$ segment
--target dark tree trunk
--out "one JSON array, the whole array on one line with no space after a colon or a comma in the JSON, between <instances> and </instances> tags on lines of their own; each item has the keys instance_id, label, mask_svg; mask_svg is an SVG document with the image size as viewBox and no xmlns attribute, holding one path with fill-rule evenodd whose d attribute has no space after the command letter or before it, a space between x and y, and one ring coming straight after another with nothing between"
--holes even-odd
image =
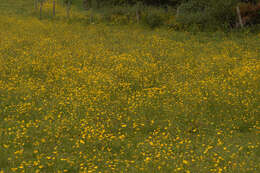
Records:
<instances>
[{"instance_id":1,"label":"dark tree trunk","mask_svg":"<svg viewBox=\"0 0 260 173\"><path fill-rule=\"evenodd\" d=\"M40 3L40 19L42 19L42 12L43 4L43 0L41 0Z\"/></svg>"}]
</instances>

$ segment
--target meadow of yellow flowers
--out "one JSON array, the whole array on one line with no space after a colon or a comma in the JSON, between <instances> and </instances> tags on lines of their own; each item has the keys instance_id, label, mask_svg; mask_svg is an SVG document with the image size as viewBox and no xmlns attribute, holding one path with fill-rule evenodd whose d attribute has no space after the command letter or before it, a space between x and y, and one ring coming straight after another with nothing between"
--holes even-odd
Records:
<instances>
[{"instance_id":1,"label":"meadow of yellow flowers","mask_svg":"<svg viewBox=\"0 0 260 173\"><path fill-rule=\"evenodd\" d=\"M192 34L185 32L170 31L166 29L148 30L135 26L110 26L102 24L85 24L81 22L66 22L62 20L39 20L33 15L19 15L2 12L0 16L0 172L50 173L75 172L174 172L189 173L228 172L233 173L256 172L260 170L259 104L260 36L253 34L244 35L237 33L230 34L218 33Z\"/></svg>"}]
</instances>

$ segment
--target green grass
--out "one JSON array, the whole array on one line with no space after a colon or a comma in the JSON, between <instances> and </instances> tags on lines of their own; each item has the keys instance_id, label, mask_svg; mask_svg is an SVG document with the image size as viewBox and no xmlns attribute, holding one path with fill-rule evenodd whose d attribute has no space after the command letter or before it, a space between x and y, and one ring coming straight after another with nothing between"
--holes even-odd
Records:
<instances>
[{"instance_id":1,"label":"green grass","mask_svg":"<svg viewBox=\"0 0 260 173\"><path fill-rule=\"evenodd\" d=\"M108 25L103 23L93 24L84 21L89 19L85 14L73 7L71 20L67 20L65 10L58 5L56 18L51 18L51 4L45 4L43 21L38 19L38 13L33 12L33 2L21 0L13 5L15 1L1 0L0 27L0 172L121 172L213 172L259 172L259 158L260 154L259 139L259 79L260 35L249 33L199 33L177 32L163 28L152 30L148 30L136 25ZM21 10L21 4L25 10Z\"/></svg>"}]
</instances>

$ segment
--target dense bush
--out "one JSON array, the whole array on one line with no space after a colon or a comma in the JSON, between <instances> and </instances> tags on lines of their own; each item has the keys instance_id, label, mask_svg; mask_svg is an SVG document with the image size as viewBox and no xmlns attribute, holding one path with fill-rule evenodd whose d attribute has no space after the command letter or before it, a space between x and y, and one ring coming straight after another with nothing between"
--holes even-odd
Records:
<instances>
[{"instance_id":1,"label":"dense bush","mask_svg":"<svg viewBox=\"0 0 260 173\"><path fill-rule=\"evenodd\" d=\"M185 29L190 27L196 25L201 29L207 29L211 28L212 29L229 27L234 24L236 20L235 5L237 4L238 0L227 0L223 1L215 0L191 0L184 3L179 6L179 14L177 20L181 29Z\"/></svg>"},{"instance_id":2,"label":"dense bush","mask_svg":"<svg viewBox=\"0 0 260 173\"><path fill-rule=\"evenodd\" d=\"M209 17L206 10L207 8L207 3L202 1L193 0L182 4L179 6L178 11L177 22L179 23L180 29L183 29L191 26L195 24L198 25L202 25L206 23L206 21Z\"/></svg>"},{"instance_id":3,"label":"dense bush","mask_svg":"<svg viewBox=\"0 0 260 173\"><path fill-rule=\"evenodd\" d=\"M239 0L227 0L223 1L215 0L211 0L210 9L209 7L210 14L215 23L221 25L233 24L236 20L236 15L235 6L237 5L238 1Z\"/></svg>"},{"instance_id":4,"label":"dense bush","mask_svg":"<svg viewBox=\"0 0 260 173\"><path fill-rule=\"evenodd\" d=\"M164 23L166 19L165 11L163 9L150 7L146 7L143 13L143 23L153 29L154 28L158 27L164 24Z\"/></svg>"}]
</instances>

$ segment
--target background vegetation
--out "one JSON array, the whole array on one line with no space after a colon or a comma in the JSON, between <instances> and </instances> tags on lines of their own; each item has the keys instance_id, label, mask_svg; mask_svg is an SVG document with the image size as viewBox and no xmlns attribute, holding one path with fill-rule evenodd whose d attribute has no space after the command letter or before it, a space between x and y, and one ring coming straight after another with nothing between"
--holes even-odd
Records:
<instances>
[{"instance_id":1,"label":"background vegetation","mask_svg":"<svg viewBox=\"0 0 260 173\"><path fill-rule=\"evenodd\" d=\"M152 28L164 25L165 26L171 27L177 30L194 30L203 31L208 30L215 31L220 29L225 30L229 30L235 27L236 23L238 20L236 12L236 7L239 3L244 2L255 4L259 1L255 0L211 0L152 0L126 0L128 1L120 0L110 0L106 1L98 0L90 0L83 3L86 8L99 8L106 12L103 7L111 9L110 14L105 14L111 17L111 13L119 15L117 11L120 11L120 15L127 16L132 12L136 12L136 10L140 10L141 19L143 23L151 27ZM256 18L258 19L253 19L254 24L259 24L260 18L260 12ZM79 4L79 0L75 0L75 3ZM136 14L132 14L133 17Z\"/></svg>"},{"instance_id":2,"label":"background vegetation","mask_svg":"<svg viewBox=\"0 0 260 173\"><path fill-rule=\"evenodd\" d=\"M52 0L52 2L57 2L67 8L67 16L69 19L71 5L78 7L78 9L83 10L89 15L93 22L100 22L100 18L103 23L106 22L114 24L129 24L138 23L153 29L157 27L167 27L176 30L197 31L218 31L216 30L229 31L239 28L239 18L236 9L238 5L240 8L244 25L250 26L254 30L258 30L260 22L260 1L256 0L167 0L163 1L163 0L154 1L146 0L106 0L108 1L100 0ZM37 3L43 2L46 0L33 0ZM98 21L95 17L98 16ZM41 12L40 17L41 19Z\"/></svg>"}]
</instances>

